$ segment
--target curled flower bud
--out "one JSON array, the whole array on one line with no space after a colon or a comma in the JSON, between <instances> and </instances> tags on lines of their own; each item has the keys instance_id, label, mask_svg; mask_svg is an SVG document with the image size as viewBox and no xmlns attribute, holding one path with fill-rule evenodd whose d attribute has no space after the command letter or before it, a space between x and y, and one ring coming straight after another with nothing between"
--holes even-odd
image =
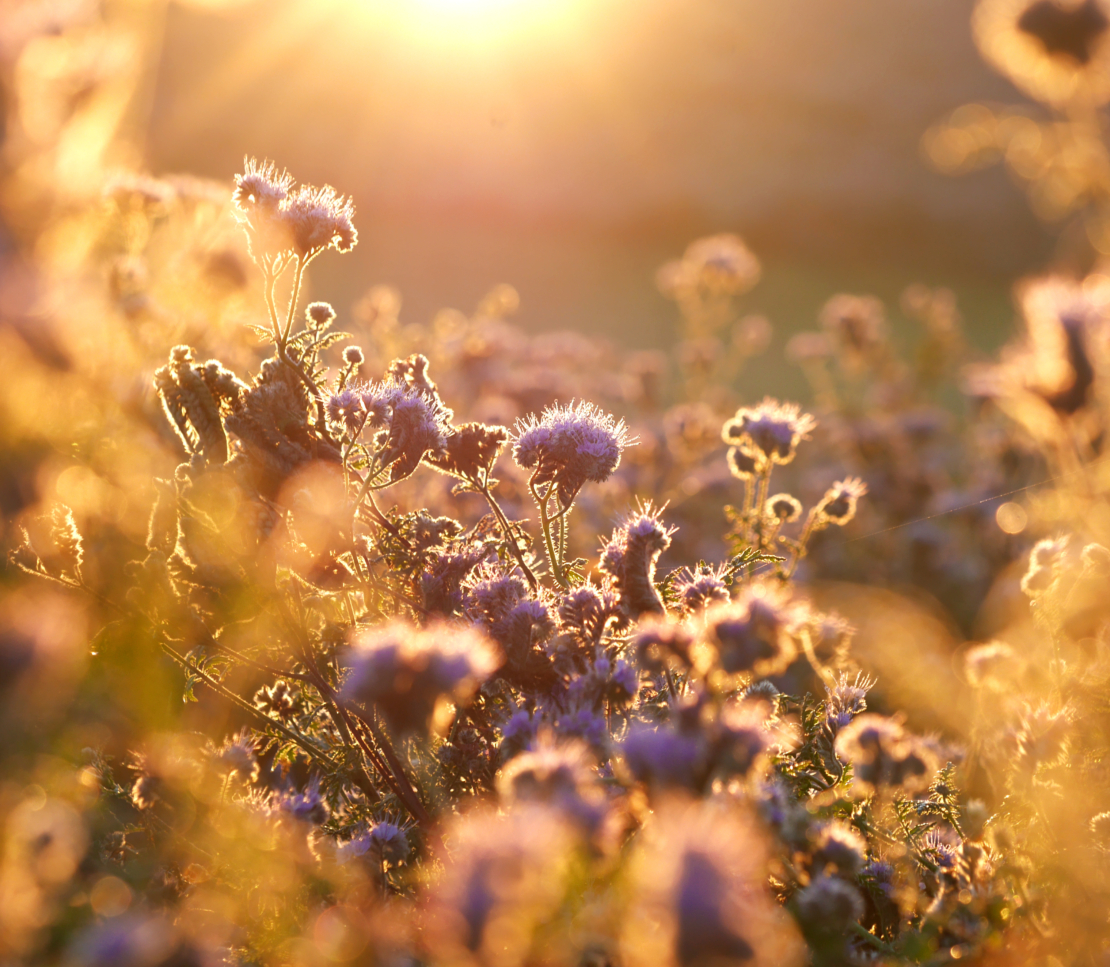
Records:
<instances>
[{"instance_id":1,"label":"curled flower bud","mask_svg":"<svg viewBox=\"0 0 1110 967\"><path fill-rule=\"evenodd\" d=\"M754 452L746 446L731 447L727 453L727 462L732 475L740 479L749 479L756 475L759 468L759 462Z\"/></svg>"},{"instance_id":2,"label":"curled flower bud","mask_svg":"<svg viewBox=\"0 0 1110 967\"><path fill-rule=\"evenodd\" d=\"M798 519L802 512L802 504L790 494L783 493L768 498L765 507L766 514L781 524L790 523Z\"/></svg>"},{"instance_id":3,"label":"curled flower bud","mask_svg":"<svg viewBox=\"0 0 1110 967\"><path fill-rule=\"evenodd\" d=\"M343 354L343 359L346 364L353 367L361 365L365 359L363 351L360 347L351 345L345 348Z\"/></svg>"},{"instance_id":4,"label":"curled flower bud","mask_svg":"<svg viewBox=\"0 0 1110 967\"><path fill-rule=\"evenodd\" d=\"M602 550L599 568L611 576L622 606L631 617L636 618L646 613L665 613L665 606L654 583L656 563L660 554L669 547L675 528L665 526L658 518L658 512L649 503L615 530L609 542Z\"/></svg>"},{"instance_id":5,"label":"curled flower bud","mask_svg":"<svg viewBox=\"0 0 1110 967\"><path fill-rule=\"evenodd\" d=\"M850 477L834 484L826 493L816 508L817 519L843 527L855 517L858 499L867 494L868 490L867 486L860 478Z\"/></svg>"},{"instance_id":6,"label":"curled flower bud","mask_svg":"<svg viewBox=\"0 0 1110 967\"><path fill-rule=\"evenodd\" d=\"M688 570L673 584L673 591L684 613L689 614L701 611L713 604L727 602L731 596L725 580L726 569L722 566L715 569L700 567L695 571Z\"/></svg>"}]
</instances>

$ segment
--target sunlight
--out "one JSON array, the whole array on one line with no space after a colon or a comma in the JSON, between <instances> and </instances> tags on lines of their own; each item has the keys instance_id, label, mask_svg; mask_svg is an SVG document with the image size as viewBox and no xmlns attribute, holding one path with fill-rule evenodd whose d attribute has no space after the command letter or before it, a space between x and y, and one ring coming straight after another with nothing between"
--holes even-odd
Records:
<instances>
[{"instance_id":1,"label":"sunlight","mask_svg":"<svg viewBox=\"0 0 1110 967\"><path fill-rule=\"evenodd\" d=\"M441 48L471 48L520 42L525 36L541 34L550 41L552 34L566 29L583 6L581 0L405 0L392 5L387 14L380 7L374 10L375 14L414 43ZM368 10L372 7L363 0L355 0Z\"/></svg>"}]
</instances>

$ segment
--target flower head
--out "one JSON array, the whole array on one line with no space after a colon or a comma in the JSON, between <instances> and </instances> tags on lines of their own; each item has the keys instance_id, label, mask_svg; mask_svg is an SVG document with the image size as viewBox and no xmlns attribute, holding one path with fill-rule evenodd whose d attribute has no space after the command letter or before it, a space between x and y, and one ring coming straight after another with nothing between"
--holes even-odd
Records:
<instances>
[{"instance_id":1,"label":"flower head","mask_svg":"<svg viewBox=\"0 0 1110 967\"><path fill-rule=\"evenodd\" d=\"M1034 98L1058 105L1073 101L1094 105L1104 103L1110 96L1110 8L1104 0L983 0L976 9L973 20L975 38L985 58Z\"/></svg>"},{"instance_id":2,"label":"flower head","mask_svg":"<svg viewBox=\"0 0 1110 967\"><path fill-rule=\"evenodd\" d=\"M727 602L730 598L729 586L726 582L726 567L722 565L715 568L704 566L685 570L673 584L673 592L684 614L698 613L713 604Z\"/></svg>"},{"instance_id":3,"label":"flower head","mask_svg":"<svg viewBox=\"0 0 1110 967\"><path fill-rule=\"evenodd\" d=\"M659 512L648 503L625 520L614 532L610 540L602 550L599 565L600 570L610 575L622 605L631 617L637 618L646 613L665 613L665 606L654 583L656 563L660 554L670 546L672 535L676 528L664 525L659 519Z\"/></svg>"},{"instance_id":4,"label":"flower head","mask_svg":"<svg viewBox=\"0 0 1110 967\"><path fill-rule=\"evenodd\" d=\"M855 516L858 500L868 492L868 487L860 478L849 477L833 484L820 501L816 509L818 520L842 526L851 521Z\"/></svg>"},{"instance_id":5,"label":"flower head","mask_svg":"<svg viewBox=\"0 0 1110 967\"><path fill-rule=\"evenodd\" d=\"M398 620L364 630L355 638L347 658L350 673L343 687L343 695L347 698L377 705L391 725L405 732L423 728L431 717L439 700L465 701L499 666L501 658L495 644L473 627L435 623L418 629Z\"/></svg>"},{"instance_id":6,"label":"flower head","mask_svg":"<svg viewBox=\"0 0 1110 967\"><path fill-rule=\"evenodd\" d=\"M853 764L855 782L866 791L872 791L882 786L900 787L908 793L920 791L928 787L936 765L934 754L923 741L906 732L898 720L867 712L857 718L840 731L836 741L836 753Z\"/></svg>"},{"instance_id":7,"label":"flower head","mask_svg":"<svg viewBox=\"0 0 1110 967\"><path fill-rule=\"evenodd\" d=\"M756 679L785 671L797 652L794 635L798 627L805 623L809 615L804 605L777 586L767 583L755 583L747 587L737 601L713 606L705 614L706 635L716 649L719 666L728 673L750 672Z\"/></svg>"},{"instance_id":8,"label":"flower head","mask_svg":"<svg viewBox=\"0 0 1110 967\"><path fill-rule=\"evenodd\" d=\"M586 481L602 483L609 478L619 465L623 451L634 443L623 420L617 420L591 403L583 401L564 406L556 405L546 408L538 418L534 415L517 423L512 457L520 467L533 470L532 483L537 486L553 482L561 505L568 508Z\"/></svg>"},{"instance_id":9,"label":"flower head","mask_svg":"<svg viewBox=\"0 0 1110 967\"><path fill-rule=\"evenodd\" d=\"M817 423L810 414L802 414L797 404L783 403L768 397L756 406L740 408L732 419L725 423L722 432L724 441L734 447L743 449L761 465L769 463L784 464L793 460L799 442L807 438Z\"/></svg>"}]
</instances>

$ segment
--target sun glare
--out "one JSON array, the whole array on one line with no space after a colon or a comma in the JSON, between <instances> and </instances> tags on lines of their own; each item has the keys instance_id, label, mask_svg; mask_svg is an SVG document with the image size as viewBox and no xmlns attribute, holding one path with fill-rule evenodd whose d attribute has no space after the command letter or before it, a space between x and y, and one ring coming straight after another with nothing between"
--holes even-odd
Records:
<instances>
[{"instance_id":1,"label":"sun glare","mask_svg":"<svg viewBox=\"0 0 1110 967\"><path fill-rule=\"evenodd\" d=\"M488 47L490 43L519 42L525 35L542 34L549 40L554 39L553 35L568 27L574 18L584 8L583 0L400 0L387 8L361 0L356 1L363 9L418 45L429 44L437 48Z\"/></svg>"}]
</instances>

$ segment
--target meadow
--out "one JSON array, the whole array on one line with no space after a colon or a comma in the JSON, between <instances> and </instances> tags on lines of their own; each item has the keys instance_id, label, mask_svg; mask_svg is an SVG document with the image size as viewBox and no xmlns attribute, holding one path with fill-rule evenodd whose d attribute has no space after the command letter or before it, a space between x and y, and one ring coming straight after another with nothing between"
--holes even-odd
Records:
<instances>
[{"instance_id":1,"label":"meadow","mask_svg":"<svg viewBox=\"0 0 1110 967\"><path fill-rule=\"evenodd\" d=\"M920 132L922 158L947 177L999 166L1059 240L1036 270L1009 280L953 269L954 286L909 280L847 246L843 282L783 234L771 262L745 234L713 230L662 254L637 299L665 306L668 329L634 314L573 329L529 320L521 291L598 257L597 286L631 287L657 240L640 238L614 270L611 247L566 234L514 252L524 286L474 279L475 307L415 312L405 290L349 267L369 244L384 260L421 249L420 234L342 187L352 160L297 147L327 179L305 180L259 150L219 177L167 173L140 162L135 126L158 111L146 41L159 4L21 4L0 12L4 116L0 214L0 966L123 967L453 965L500 967L699 967L869 964L1104 965L1110 957L1110 485L1104 450L1110 425L1110 1L979 0L967 28L980 56L1026 100L954 105ZM472 248L510 251L495 227Z\"/></svg>"}]
</instances>

